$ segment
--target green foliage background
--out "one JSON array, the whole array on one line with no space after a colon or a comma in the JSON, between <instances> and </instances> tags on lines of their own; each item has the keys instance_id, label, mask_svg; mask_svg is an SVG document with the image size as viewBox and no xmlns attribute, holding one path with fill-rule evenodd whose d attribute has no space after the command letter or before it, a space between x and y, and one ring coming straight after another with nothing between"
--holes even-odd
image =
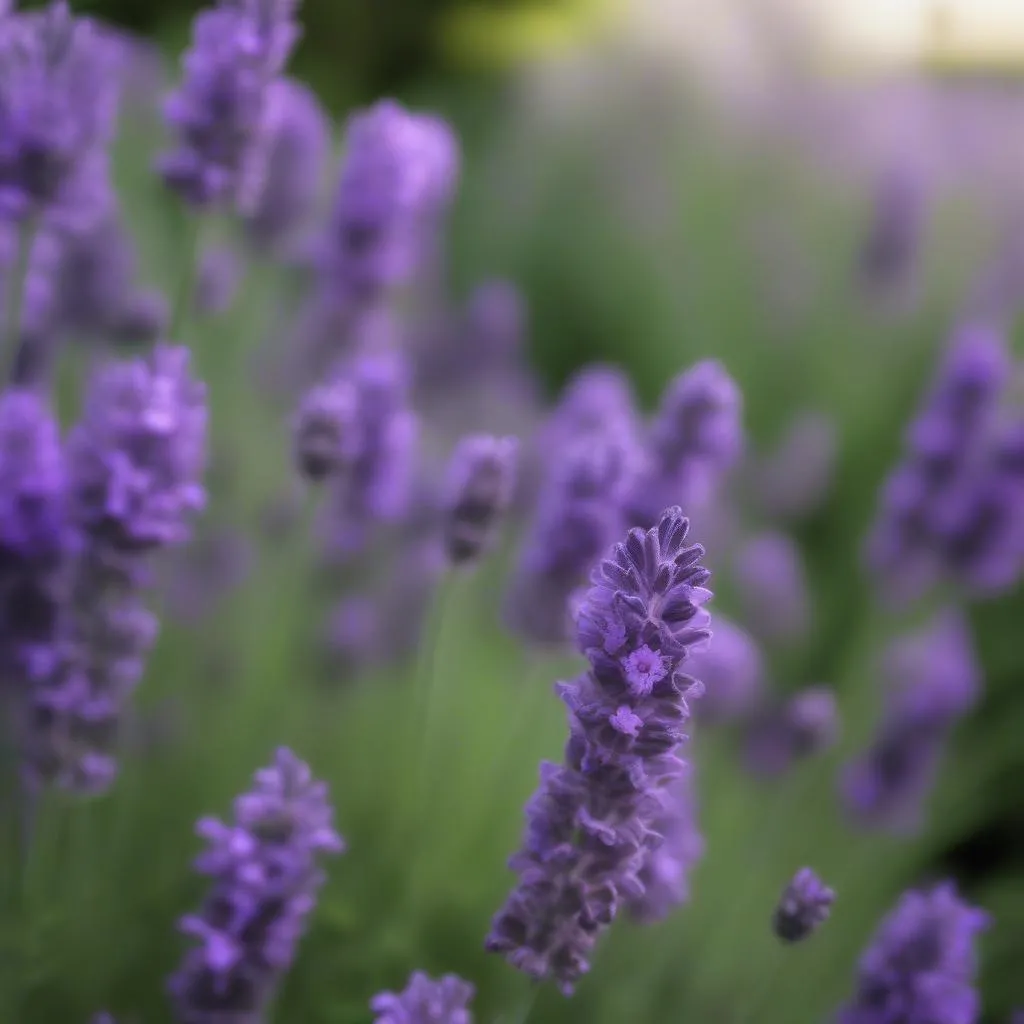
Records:
<instances>
[{"instance_id":1,"label":"green foliage background","mask_svg":"<svg viewBox=\"0 0 1024 1024\"><path fill-rule=\"evenodd\" d=\"M707 852L693 879L693 902L663 925L642 929L620 922L574 1000L543 992L529 1024L747 1024L816 1024L849 990L857 954L878 918L905 885L946 873L959 846L993 821L1001 823L1001 861L967 882L968 895L994 912L998 924L982 943L987 1021L1002 1021L1024 995L1017 966L1024 943L1024 878L1011 846L1021 827L1016 783L1024 766L1019 594L973 609L973 623L988 675L986 703L958 734L922 836L906 841L855 835L839 819L834 770L869 734L879 703L873 664L882 642L909 625L877 612L858 566L858 551L879 484L896 453L900 433L988 240L967 209L943 209L925 255L925 296L919 312L901 319L874 315L848 286L866 215L863 198L777 153L749 154L693 109L668 131L656 162L669 199L655 233L631 209L632 179L604 173L622 123L539 134L502 87L466 89L435 84L408 95L451 116L467 144L465 181L452 229L453 277L460 290L482 275L506 273L522 285L532 308L532 355L552 386L581 361L602 358L626 365L648 403L672 373L703 355L722 359L744 388L751 437L768 444L798 407L834 414L842 432L838 481L827 507L799 532L813 587L817 626L811 644L772 667L782 687L829 681L839 690L845 731L839 748L775 788L756 785L738 769L730 736L698 732L692 745ZM566 727L548 683L577 670L575 659L533 660L497 627L504 553L474 576L449 581L433 609L434 639L404 672L317 687L309 640L322 612L311 598L312 546L303 528L283 542L263 545L256 570L215 617L189 629L167 622L140 697L143 707L180 709L183 727L176 742L127 754L120 782L110 795L86 805L55 799L45 806L18 909L2 922L9 969L0 992L0 1021L27 1024L85 1021L99 1007L152 1024L170 1020L162 985L182 954L174 920L198 902L203 884L188 871L199 844L191 829L200 813L222 814L277 744L290 744L329 783L349 852L329 866L330 880L273 1019L298 1024L356 1024L370 1019L366 1001L381 987L401 988L412 968L458 972L478 985L477 1021L514 1024L529 995L524 981L480 946L511 881L503 862L518 841L523 803L534 785L538 760L558 755ZM271 268L254 267L231 312L197 325L189 338L211 390L214 436L232 460L212 473L215 521L251 527L288 476L286 410L273 408L249 385L245 370L280 281ZM138 126L122 143L117 168L125 204L151 279L171 290L180 275L180 212L162 196L141 154L155 140ZM766 926L781 885L803 863L813 864L840 892L833 919L806 948L782 949ZM765 207L780 208L816 279L798 315L786 316L773 305L772 270L750 245L751 231ZM432 684L431 734L413 743L417 688ZM714 607L731 610L727 590Z\"/></svg>"}]
</instances>

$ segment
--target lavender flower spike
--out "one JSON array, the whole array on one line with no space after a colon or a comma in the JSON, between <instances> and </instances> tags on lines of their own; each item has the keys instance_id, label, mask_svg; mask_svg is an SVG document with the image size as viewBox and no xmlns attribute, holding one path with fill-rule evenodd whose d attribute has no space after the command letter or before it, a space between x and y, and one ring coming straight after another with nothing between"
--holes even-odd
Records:
<instances>
[{"instance_id":1,"label":"lavender flower spike","mask_svg":"<svg viewBox=\"0 0 1024 1024\"><path fill-rule=\"evenodd\" d=\"M447 553L452 563L457 565L477 559L490 542L496 527L511 502L514 491L518 442L513 437L497 438L487 435L471 435L460 442L450 460L444 499L444 528Z\"/></svg>"},{"instance_id":2,"label":"lavender flower spike","mask_svg":"<svg viewBox=\"0 0 1024 1024\"><path fill-rule=\"evenodd\" d=\"M110 197L106 175L106 149L113 135L117 101L117 77L109 73L112 54L108 40L91 20L73 17L66 1L56 0L42 11L10 13L4 20L0 41L0 220L19 222L45 214L54 222L74 227L89 223Z\"/></svg>"},{"instance_id":3,"label":"lavender flower spike","mask_svg":"<svg viewBox=\"0 0 1024 1024\"><path fill-rule=\"evenodd\" d=\"M311 481L319 481L351 467L359 451L358 396L351 381L341 377L313 387L304 396L296 416L293 431L294 461L301 474Z\"/></svg>"},{"instance_id":4,"label":"lavender flower spike","mask_svg":"<svg viewBox=\"0 0 1024 1024\"><path fill-rule=\"evenodd\" d=\"M735 461L742 447L742 396L737 386L719 362L707 361L697 364L671 382L662 398L661 405L651 425L646 445L647 465L637 480L628 503L629 521L646 528L655 523L663 508L677 502L689 509L698 507L710 497L718 481Z\"/></svg>"},{"instance_id":5,"label":"lavender flower spike","mask_svg":"<svg viewBox=\"0 0 1024 1024\"><path fill-rule=\"evenodd\" d=\"M839 717L834 693L826 686L811 686L797 693L777 707L769 709L752 721L747 731L745 756L748 768L757 775L770 778L784 774L797 762L819 754L834 744L839 734Z\"/></svg>"},{"instance_id":6,"label":"lavender flower spike","mask_svg":"<svg viewBox=\"0 0 1024 1024\"><path fill-rule=\"evenodd\" d=\"M753 709L760 696L764 680L764 669L762 652L754 639L738 626L720 616L716 616L714 636L706 651L695 655L692 670L704 682L705 692L695 709L695 716L703 723L722 723L743 718Z\"/></svg>"},{"instance_id":7,"label":"lavender flower spike","mask_svg":"<svg viewBox=\"0 0 1024 1024\"><path fill-rule=\"evenodd\" d=\"M809 631L811 620L811 604L802 556L799 547L789 535L778 531L764 531L748 538L733 555L731 570L742 612L742 622L754 634L765 641L780 644L798 643Z\"/></svg>"},{"instance_id":8,"label":"lavender flower spike","mask_svg":"<svg viewBox=\"0 0 1024 1024\"><path fill-rule=\"evenodd\" d=\"M162 156L158 166L166 184L186 202L199 208L230 204L243 213L254 208L263 189L272 124L276 115L271 87L283 69L300 33L294 15L298 0L220 0L215 6L200 12L194 20L192 46L183 59L184 76L181 86L166 102L165 117L178 136L178 148Z\"/></svg>"},{"instance_id":9,"label":"lavender flower spike","mask_svg":"<svg viewBox=\"0 0 1024 1024\"><path fill-rule=\"evenodd\" d=\"M422 972L416 971L411 976L405 990L401 993L383 992L375 996L371 1001L370 1007L376 1016L373 1024L472 1024L472 1016L467 1006L475 994L474 987L453 974L448 974L435 981Z\"/></svg>"},{"instance_id":10,"label":"lavender flower spike","mask_svg":"<svg viewBox=\"0 0 1024 1024\"><path fill-rule=\"evenodd\" d=\"M805 867L799 870L785 888L772 918L772 929L783 942L792 943L802 941L819 928L828 917L835 898L835 891L825 886L813 870Z\"/></svg>"},{"instance_id":11,"label":"lavender flower spike","mask_svg":"<svg viewBox=\"0 0 1024 1024\"><path fill-rule=\"evenodd\" d=\"M345 845L334 829L325 783L315 782L308 767L287 749L279 749L272 765L255 773L253 789L236 800L232 824L211 818L200 819L196 830L210 845L196 862L196 870L211 878L212 886L200 912L181 918L181 930L200 942L188 952L169 984L179 1024L212 1024L224 1021L261 1022L277 984L290 966L324 876L317 863L321 855L342 853Z\"/></svg>"},{"instance_id":12,"label":"lavender flower spike","mask_svg":"<svg viewBox=\"0 0 1024 1024\"><path fill-rule=\"evenodd\" d=\"M952 883L943 883L928 891L910 891L904 894L888 917L883 920L871 944L861 958L855 995L839 1015L837 1024L978 1024L981 1004L974 983L976 964L974 945L977 934L989 926L988 914L960 900Z\"/></svg>"},{"instance_id":13,"label":"lavender flower spike","mask_svg":"<svg viewBox=\"0 0 1024 1024\"><path fill-rule=\"evenodd\" d=\"M924 802L932 785L950 734L957 721L971 709L979 694L981 673L972 650L968 624L957 611L947 610L937 614L925 629L893 644L883 659L882 672L887 684L886 705L881 726L869 749L845 769L841 790L847 809L861 825L900 832L914 830L921 821Z\"/></svg>"},{"instance_id":14,"label":"lavender flower spike","mask_svg":"<svg viewBox=\"0 0 1024 1024\"><path fill-rule=\"evenodd\" d=\"M660 838L656 830L664 808L665 791L686 769L678 754L689 712L687 698L699 695L701 685L681 671L692 649L708 638L708 617L701 607L712 595L702 586L710 574L699 564L703 548L685 545L688 523L677 506L665 512L657 526L647 531L633 529L596 570L578 616L578 643L591 665L575 682L558 684L558 693L569 710L570 732L562 765L542 764L541 784L527 807L527 830L521 850L509 861L520 881L493 922L486 946L535 979L553 978L567 996L588 968L591 952L601 933L611 924L623 902L645 894L641 874Z\"/></svg>"}]
</instances>

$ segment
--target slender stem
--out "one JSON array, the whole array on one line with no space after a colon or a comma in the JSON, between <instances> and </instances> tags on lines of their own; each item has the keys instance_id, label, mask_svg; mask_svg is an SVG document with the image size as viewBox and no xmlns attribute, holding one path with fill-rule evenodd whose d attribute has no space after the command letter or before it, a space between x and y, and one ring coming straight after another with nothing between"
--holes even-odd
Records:
<instances>
[{"instance_id":1,"label":"slender stem","mask_svg":"<svg viewBox=\"0 0 1024 1024\"><path fill-rule=\"evenodd\" d=\"M20 344L23 306L32 253L37 232L37 220L33 217L25 220L19 229L17 258L13 271L8 281L5 334L6 376L10 376L13 360Z\"/></svg>"},{"instance_id":2,"label":"slender stem","mask_svg":"<svg viewBox=\"0 0 1024 1024\"><path fill-rule=\"evenodd\" d=\"M168 331L168 339L181 343L182 337L193 311L195 293L197 285L201 247L206 221L202 215L192 213L187 216L184 229L184 237L180 255L181 259L178 290L172 310Z\"/></svg>"}]
</instances>

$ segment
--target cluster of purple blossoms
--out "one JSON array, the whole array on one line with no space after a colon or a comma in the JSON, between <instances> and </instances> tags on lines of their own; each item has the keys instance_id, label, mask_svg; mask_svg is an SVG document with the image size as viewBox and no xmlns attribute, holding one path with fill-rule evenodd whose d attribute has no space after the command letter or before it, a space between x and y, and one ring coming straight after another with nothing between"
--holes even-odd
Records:
<instances>
[{"instance_id":1,"label":"cluster of purple blossoms","mask_svg":"<svg viewBox=\"0 0 1024 1024\"><path fill-rule=\"evenodd\" d=\"M628 523L646 528L654 524L665 507L678 503L687 509L696 509L708 501L726 472L733 466L742 449L743 439L741 422L742 398L737 386L721 364L715 361L705 361L697 364L674 379L665 390L659 409L650 426L644 447L644 459L626 504Z\"/></svg>"},{"instance_id":2,"label":"cluster of purple blossoms","mask_svg":"<svg viewBox=\"0 0 1024 1024\"><path fill-rule=\"evenodd\" d=\"M528 805L525 844L510 862L520 881L493 922L486 946L535 979L554 978L566 995L588 969L592 947L626 901L644 896L643 871L663 837L656 831L675 783L686 769L678 754L689 713L687 698L700 695L700 684L681 671L691 650L708 638L708 617L702 606L712 595L702 586L710 574L699 564L703 549L685 545L688 522L678 507L668 510L651 530L634 529L594 571L591 587L578 610L578 644L591 664L588 672L572 683L560 683L557 689L569 712L570 732L563 764L543 763L540 787Z\"/></svg>"},{"instance_id":3,"label":"cluster of purple blossoms","mask_svg":"<svg viewBox=\"0 0 1024 1024\"><path fill-rule=\"evenodd\" d=\"M802 941L819 928L828 917L835 898L835 892L825 885L812 869L806 867L799 870L785 888L773 915L772 922L773 931L782 940L789 943Z\"/></svg>"},{"instance_id":4,"label":"cluster of purple blossoms","mask_svg":"<svg viewBox=\"0 0 1024 1024\"><path fill-rule=\"evenodd\" d=\"M744 629L716 614L714 634L706 650L695 654L692 661L692 671L704 682L705 692L695 709L695 717L703 724L731 722L743 719L755 708L761 697L765 678L764 657L756 641Z\"/></svg>"},{"instance_id":5,"label":"cluster of purple blossoms","mask_svg":"<svg viewBox=\"0 0 1024 1024\"><path fill-rule=\"evenodd\" d=\"M197 940L169 984L179 1024L210 1024L226 1020L251 1022L262 1020L278 982L290 966L324 877L318 863L321 855L342 853L345 845L334 828L325 784L314 781L308 767L287 749L279 749L272 765L255 773L253 789L235 800L233 823L203 817L196 830L210 845L196 861L196 869L213 881L200 912L182 917L180 929Z\"/></svg>"},{"instance_id":6,"label":"cluster of purple blossoms","mask_svg":"<svg viewBox=\"0 0 1024 1024\"><path fill-rule=\"evenodd\" d=\"M955 337L923 407L907 433L905 457L886 484L867 549L868 562L898 598L913 598L944 574L982 593L999 589L1018 578L1024 549L1017 510L1023 492L1020 418L1008 424L1001 417L1001 399L1010 375L1011 361L1002 335L982 325L967 325Z\"/></svg>"},{"instance_id":7,"label":"cluster of purple blossoms","mask_svg":"<svg viewBox=\"0 0 1024 1024\"><path fill-rule=\"evenodd\" d=\"M45 216L48 222L70 228L86 227L110 198L107 177L107 146L113 135L118 93L116 77L110 74L112 53L108 38L88 19L73 17L65 0L55 0L43 10L7 14L0 37L0 221L22 223Z\"/></svg>"},{"instance_id":8,"label":"cluster of purple blossoms","mask_svg":"<svg viewBox=\"0 0 1024 1024\"><path fill-rule=\"evenodd\" d=\"M104 789L116 773L115 745L124 702L142 676L146 656L157 634L157 621L142 602L150 578L150 556L159 550L184 544L190 537L190 519L206 501L201 482L206 456L206 401L204 388L190 376L187 350L159 346L148 357L101 367L88 388L83 417L67 439L65 450L65 515L77 549L65 570L65 600L59 611L55 640L45 672L39 673L27 697L22 735L25 772L35 785L51 781L88 792Z\"/></svg>"},{"instance_id":9,"label":"cluster of purple blossoms","mask_svg":"<svg viewBox=\"0 0 1024 1024\"><path fill-rule=\"evenodd\" d=\"M374 1024L472 1024L472 1015L467 1006L475 994L474 987L455 975L446 975L435 981L423 972L417 971L411 975L406 989L402 993L386 992L379 993L371 1001L370 1007L375 1016Z\"/></svg>"},{"instance_id":10,"label":"cluster of purple blossoms","mask_svg":"<svg viewBox=\"0 0 1024 1024\"><path fill-rule=\"evenodd\" d=\"M938 614L924 629L894 643L883 658L882 673L886 683L885 708L881 724L867 751L848 766L842 781L842 796L849 812L863 825L902 831L917 828L954 725L972 708L979 694L981 673L972 650L969 626L956 611L947 610Z\"/></svg>"},{"instance_id":11,"label":"cluster of purple blossoms","mask_svg":"<svg viewBox=\"0 0 1024 1024\"><path fill-rule=\"evenodd\" d=\"M946 882L928 891L907 891L880 927L860 963L855 994L839 1015L836 1024L978 1024L981 1003L973 984L977 965L974 949L976 936L989 925L988 914L961 901L952 885Z\"/></svg>"},{"instance_id":12,"label":"cluster of purple blossoms","mask_svg":"<svg viewBox=\"0 0 1024 1024\"><path fill-rule=\"evenodd\" d=\"M194 19L192 46L183 59L184 76L180 88L167 99L165 117L178 136L178 146L159 160L159 169L168 186L190 204L201 209L229 205L244 213L256 208L264 183L273 125L278 114L273 86L282 72L300 33L294 15L298 0L220 0L216 5L202 12Z\"/></svg>"}]
</instances>

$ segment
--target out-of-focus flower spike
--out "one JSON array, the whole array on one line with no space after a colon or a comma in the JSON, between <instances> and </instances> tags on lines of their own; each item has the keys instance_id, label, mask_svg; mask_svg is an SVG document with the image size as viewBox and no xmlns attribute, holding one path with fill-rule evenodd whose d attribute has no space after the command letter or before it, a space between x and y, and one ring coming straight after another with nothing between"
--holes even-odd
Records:
<instances>
[{"instance_id":1,"label":"out-of-focus flower spike","mask_svg":"<svg viewBox=\"0 0 1024 1024\"><path fill-rule=\"evenodd\" d=\"M475 993L474 987L452 973L433 981L426 973L415 971L410 977L406 988L400 993L386 991L374 996L370 1004L371 1011L375 1014L374 1024L472 1024L473 1018L468 1006Z\"/></svg>"},{"instance_id":2,"label":"out-of-focus flower spike","mask_svg":"<svg viewBox=\"0 0 1024 1024\"><path fill-rule=\"evenodd\" d=\"M786 887L781 896L772 918L772 928L777 937L788 943L800 942L808 937L820 927L828 917L835 899L835 892L824 884L812 869L806 867L800 869Z\"/></svg>"},{"instance_id":3,"label":"out-of-focus flower spike","mask_svg":"<svg viewBox=\"0 0 1024 1024\"><path fill-rule=\"evenodd\" d=\"M703 724L722 723L743 719L752 712L760 698L764 680L763 655L756 641L745 630L716 614L714 633L706 651L695 653L691 662L692 670L704 684L704 693L694 710L695 717Z\"/></svg>"},{"instance_id":4,"label":"out-of-focus flower spike","mask_svg":"<svg viewBox=\"0 0 1024 1024\"><path fill-rule=\"evenodd\" d=\"M208 315L223 313L232 305L238 292L244 269L238 255L228 246L208 249L202 256L199 263L194 299L195 310L199 313Z\"/></svg>"},{"instance_id":5,"label":"out-of-focus flower spike","mask_svg":"<svg viewBox=\"0 0 1024 1024\"><path fill-rule=\"evenodd\" d=\"M783 532L765 531L747 538L734 553L731 565L731 573L741 614L742 624L764 641L781 644L798 643L806 636L811 624L811 606L801 552L795 541Z\"/></svg>"},{"instance_id":6,"label":"out-of-focus flower spike","mask_svg":"<svg viewBox=\"0 0 1024 1024\"><path fill-rule=\"evenodd\" d=\"M359 419L359 395L352 381L342 376L313 387L304 397L295 418L293 446L295 463L301 475L313 482L321 481L332 475L351 469L359 453L362 442Z\"/></svg>"},{"instance_id":7,"label":"out-of-focus flower spike","mask_svg":"<svg viewBox=\"0 0 1024 1024\"><path fill-rule=\"evenodd\" d=\"M774 778L785 773L797 762L819 754L832 747L838 738L840 723L835 695L828 687L815 686L804 689L776 707L767 710L751 722L745 737L745 758L748 769L756 775L767 778Z\"/></svg>"}]
</instances>

